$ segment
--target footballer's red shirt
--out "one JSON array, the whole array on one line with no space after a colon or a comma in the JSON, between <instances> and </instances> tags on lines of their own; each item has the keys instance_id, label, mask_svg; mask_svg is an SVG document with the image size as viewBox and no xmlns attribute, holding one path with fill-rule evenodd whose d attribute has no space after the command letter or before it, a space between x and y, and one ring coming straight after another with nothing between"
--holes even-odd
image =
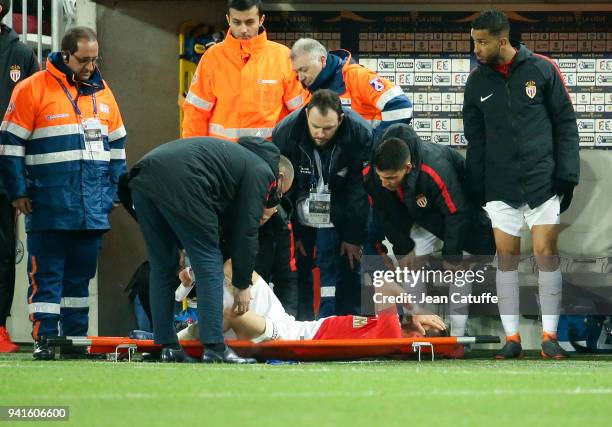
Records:
<instances>
[{"instance_id":1,"label":"footballer's red shirt","mask_svg":"<svg viewBox=\"0 0 612 427\"><path fill-rule=\"evenodd\" d=\"M352 315L348 316L336 316L328 318L322 323L312 340L341 339L387 339L402 338L402 332L400 322L397 314L382 313L377 316L373 317L356 316Z\"/></svg>"}]
</instances>

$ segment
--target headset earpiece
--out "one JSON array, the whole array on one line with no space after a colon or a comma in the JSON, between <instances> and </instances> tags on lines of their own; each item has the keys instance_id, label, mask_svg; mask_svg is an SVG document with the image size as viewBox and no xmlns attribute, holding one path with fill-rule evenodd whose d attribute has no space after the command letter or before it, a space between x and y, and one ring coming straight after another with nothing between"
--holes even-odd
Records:
<instances>
[{"instance_id":1,"label":"headset earpiece","mask_svg":"<svg viewBox=\"0 0 612 427\"><path fill-rule=\"evenodd\" d=\"M68 52L63 52L62 55L63 60L67 63L69 61L70 53Z\"/></svg>"}]
</instances>

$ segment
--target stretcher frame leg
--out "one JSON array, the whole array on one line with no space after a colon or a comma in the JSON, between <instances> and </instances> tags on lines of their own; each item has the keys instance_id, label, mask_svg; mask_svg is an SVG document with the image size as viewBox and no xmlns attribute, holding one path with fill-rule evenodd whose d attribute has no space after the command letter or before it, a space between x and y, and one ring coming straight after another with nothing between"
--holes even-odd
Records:
<instances>
[{"instance_id":1,"label":"stretcher frame leg","mask_svg":"<svg viewBox=\"0 0 612 427\"><path fill-rule=\"evenodd\" d=\"M132 361L132 357L136 351L137 349L137 345L135 344L121 344L116 346L114 356L115 356L114 360L115 362L119 362L119 350L122 349L127 349L128 359L128 363Z\"/></svg>"},{"instance_id":2,"label":"stretcher frame leg","mask_svg":"<svg viewBox=\"0 0 612 427\"><path fill-rule=\"evenodd\" d=\"M431 351L431 361L434 361L434 347L432 343L428 342L415 342L413 343L412 344L412 348L413 352L417 352L418 356L418 361L421 362L422 360L422 355L421 351L423 347L429 347Z\"/></svg>"}]
</instances>

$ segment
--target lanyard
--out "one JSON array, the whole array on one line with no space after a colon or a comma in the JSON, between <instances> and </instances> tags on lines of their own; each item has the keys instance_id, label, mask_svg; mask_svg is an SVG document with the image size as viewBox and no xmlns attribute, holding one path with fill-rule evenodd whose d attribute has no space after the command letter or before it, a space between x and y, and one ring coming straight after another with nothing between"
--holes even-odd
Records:
<instances>
[{"instance_id":1,"label":"lanyard","mask_svg":"<svg viewBox=\"0 0 612 427\"><path fill-rule=\"evenodd\" d=\"M324 183L322 162L318 151L315 147L314 151L315 163L319 177L317 184L317 192L322 192L327 189L325 183ZM336 147L334 146L331 151L330 155L329 160L328 174L331 175L331 171L333 159L333 155Z\"/></svg>"},{"instance_id":2,"label":"lanyard","mask_svg":"<svg viewBox=\"0 0 612 427\"><path fill-rule=\"evenodd\" d=\"M82 120L82 114L77 104L77 103L68 90L64 85L59 78L53 76L57 81L63 90L73 107L78 117ZM94 117L98 118L97 117L97 107L96 96L93 92L92 97L93 109ZM77 89L77 100L78 98L78 87Z\"/></svg>"},{"instance_id":3,"label":"lanyard","mask_svg":"<svg viewBox=\"0 0 612 427\"><path fill-rule=\"evenodd\" d=\"M321 159L319 153L317 149L314 150L315 163L319 177L319 179L317 183L317 192L321 192L324 190L324 186L323 171Z\"/></svg>"}]
</instances>

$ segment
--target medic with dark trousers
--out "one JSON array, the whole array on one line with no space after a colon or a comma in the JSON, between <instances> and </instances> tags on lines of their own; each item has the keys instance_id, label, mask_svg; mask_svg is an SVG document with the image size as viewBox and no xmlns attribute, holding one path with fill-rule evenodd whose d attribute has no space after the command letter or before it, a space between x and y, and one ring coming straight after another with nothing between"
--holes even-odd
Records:
<instances>
[{"instance_id":1,"label":"medic with dark trousers","mask_svg":"<svg viewBox=\"0 0 612 427\"><path fill-rule=\"evenodd\" d=\"M98 40L94 31L84 26L69 29L61 41L61 52L53 52L48 57L46 70L37 73L22 82L15 88L0 130L0 166L8 195L13 204L26 218L29 287L28 292L28 307L33 326L32 336L35 341L33 357L40 360L54 359L54 352L41 337L46 336L87 336L89 303L88 282L95 276L102 235L110 228L109 214L115 203L118 177L126 168L125 143L126 133L116 101L108 85L102 78L98 66ZM83 353L79 348L62 349L62 356L78 356Z\"/></svg>"}]
</instances>

